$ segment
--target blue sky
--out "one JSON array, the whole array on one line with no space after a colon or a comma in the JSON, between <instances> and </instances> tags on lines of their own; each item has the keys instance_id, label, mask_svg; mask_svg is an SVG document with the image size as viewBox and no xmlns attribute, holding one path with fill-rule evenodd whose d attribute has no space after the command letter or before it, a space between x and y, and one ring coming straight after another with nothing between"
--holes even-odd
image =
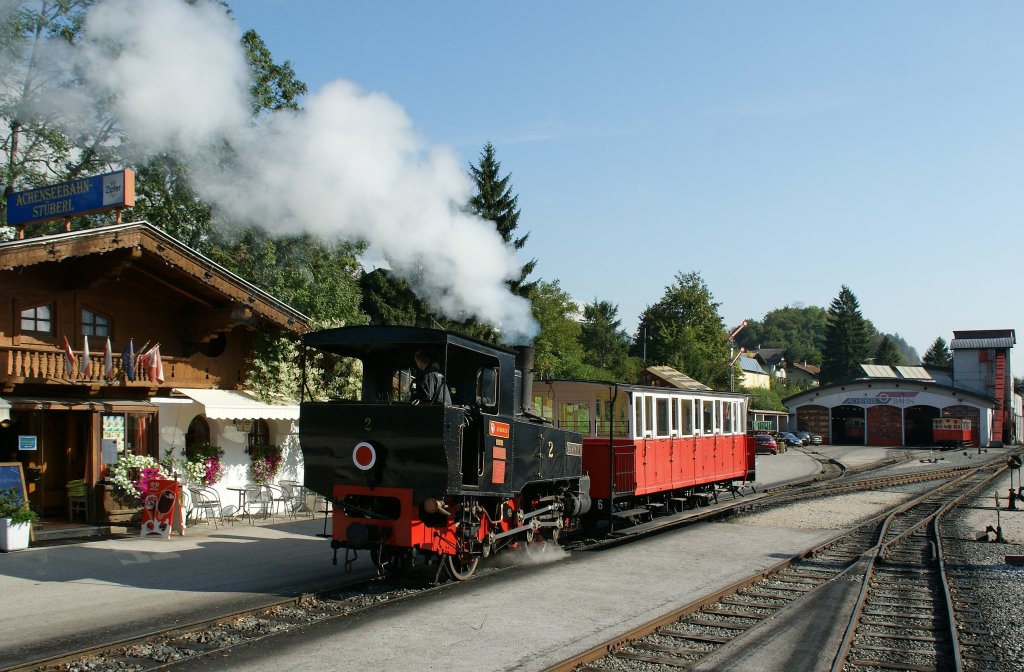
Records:
<instances>
[{"instance_id":1,"label":"blue sky","mask_svg":"<svg viewBox=\"0 0 1024 672\"><path fill-rule=\"evenodd\" d=\"M279 61L288 59L313 92L339 78L387 96L403 108L428 143L452 148L468 165L490 141L521 202L521 230L531 233L525 252L539 261L535 276L555 281L579 301L608 300L617 304L624 326L632 332L644 307L659 300L677 273L699 272L710 288L728 327L786 305L829 305L844 283L857 295L864 315L884 332L898 333L922 354L937 335L950 341L954 329L1022 328L1020 216L1024 210L1024 4L1010 2L708 3L686 2L387 2L365 3L319 0L237 0L230 2L240 30L256 29ZM1014 374L1024 376L1024 342L1014 350Z\"/></svg>"}]
</instances>

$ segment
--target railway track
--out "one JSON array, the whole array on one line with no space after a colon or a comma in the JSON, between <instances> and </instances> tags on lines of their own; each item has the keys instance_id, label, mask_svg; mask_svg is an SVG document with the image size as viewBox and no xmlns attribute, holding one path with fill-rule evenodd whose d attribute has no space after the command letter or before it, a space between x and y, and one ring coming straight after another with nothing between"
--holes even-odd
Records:
<instances>
[{"instance_id":1,"label":"railway track","mask_svg":"<svg viewBox=\"0 0 1024 672\"><path fill-rule=\"evenodd\" d=\"M770 619L776 626L799 611L807 618L807 610L822 609L821 619L828 621L826 612L835 610L835 600L821 598L831 586L869 572L864 568L876 557L891 557L895 573L905 580L914 569L907 566L901 574L895 563L912 559L920 566L927 564L925 557L918 558L907 544L917 541L917 530L938 518L940 510L962 500L998 474L995 466L956 474L951 480L855 528L778 565L677 610L550 668L549 672L572 670L599 672L626 670L638 672L688 669L713 655L715 664L729 660L729 650ZM886 669L913 670L953 670L944 662L959 659L958 644L952 634L945 635L949 650L932 656L934 666L922 661L917 669L900 663L898 647L891 638L885 645L875 645L870 633L884 628L877 612L895 600L910 599L914 593L941 581L922 577L918 583L895 596L878 591L869 603L872 608L859 610L868 617L850 623L853 656L840 652L835 670ZM918 618L924 614L909 611L904 615L893 615L894 629L928 626L940 628L945 618ZM898 661L890 666L880 659L865 657L871 646L890 648L884 657ZM941 637L930 635L910 636L903 640L911 648L920 640L935 639L935 647L943 646ZM861 661L877 664L861 666ZM949 633L957 632L955 623Z\"/></svg>"},{"instance_id":2,"label":"railway track","mask_svg":"<svg viewBox=\"0 0 1024 672\"><path fill-rule=\"evenodd\" d=\"M193 622L131 638L4 668L0 672L73 670L147 670L183 666L206 656L223 654L236 647L331 619L338 619L376 608L382 604L443 591L446 586L392 581L372 581L338 590L286 599L255 609L248 609L213 619ZM704 617L725 625L710 626L699 622L690 624L736 633L744 631L746 612L774 614L795 598L835 576L866 542L855 535L848 540L836 540L830 549L803 559L773 577L762 577L763 584L740 587L733 596L726 596L718 609L706 612ZM689 520L677 521L663 529L651 529L652 533L710 519L728 516L751 507L777 506L814 496L815 487L836 494L860 489L883 488L926 480L946 478L961 470L949 469L914 475L891 476L845 483L838 487L832 482L769 493L755 502L741 500L705 515L697 510ZM576 544L573 550L588 550L602 544L600 543ZM705 645L713 645L719 635L705 635Z\"/></svg>"},{"instance_id":3,"label":"railway track","mask_svg":"<svg viewBox=\"0 0 1024 672\"><path fill-rule=\"evenodd\" d=\"M832 667L833 672L849 672L886 669L926 672L964 669L960 635L970 635L972 648L983 646L974 636L986 634L965 623L970 611L976 612L975 606L964 594L955 602L946 576L940 523L945 513L989 480L965 476L943 492L929 497L886 522L886 540L879 544L877 552L867 558L860 593L849 624ZM964 613L965 627L958 627L958 610ZM968 653L977 660L983 660L978 653Z\"/></svg>"}]
</instances>

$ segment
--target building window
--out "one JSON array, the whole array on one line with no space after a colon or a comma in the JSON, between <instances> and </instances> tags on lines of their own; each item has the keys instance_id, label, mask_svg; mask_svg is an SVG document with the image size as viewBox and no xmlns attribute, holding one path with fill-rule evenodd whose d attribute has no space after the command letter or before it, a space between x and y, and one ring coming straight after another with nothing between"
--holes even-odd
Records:
<instances>
[{"instance_id":1,"label":"building window","mask_svg":"<svg viewBox=\"0 0 1024 672\"><path fill-rule=\"evenodd\" d=\"M34 332L48 334L52 334L52 310L50 304L47 304L22 310L20 314L20 330L23 332Z\"/></svg>"},{"instance_id":2,"label":"building window","mask_svg":"<svg viewBox=\"0 0 1024 672\"><path fill-rule=\"evenodd\" d=\"M110 335L109 322L109 318L98 314L88 309L82 309L82 333L86 336L106 337Z\"/></svg>"},{"instance_id":3,"label":"building window","mask_svg":"<svg viewBox=\"0 0 1024 672\"><path fill-rule=\"evenodd\" d=\"M185 454L190 457L193 453L193 448L197 446L210 443L210 429L208 421L202 416L196 416L190 423L185 436Z\"/></svg>"},{"instance_id":4,"label":"building window","mask_svg":"<svg viewBox=\"0 0 1024 672\"><path fill-rule=\"evenodd\" d=\"M257 445L270 446L269 429L269 424L264 420L253 420L252 428L248 436L248 448Z\"/></svg>"}]
</instances>

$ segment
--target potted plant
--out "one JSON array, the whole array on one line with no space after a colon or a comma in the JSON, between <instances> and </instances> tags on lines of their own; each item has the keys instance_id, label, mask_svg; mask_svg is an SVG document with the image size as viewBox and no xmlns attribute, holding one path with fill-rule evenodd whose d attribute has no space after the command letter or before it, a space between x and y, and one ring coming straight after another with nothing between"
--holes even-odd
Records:
<instances>
[{"instance_id":1,"label":"potted plant","mask_svg":"<svg viewBox=\"0 0 1024 672\"><path fill-rule=\"evenodd\" d=\"M108 471L103 494L103 520L112 523L134 523L141 520L141 498L150 479L171 479L170 471L150 456L127 453L119 457L118 461Z\"/></svg>"},{"instance_id":2,"label":"potted plant","mask_svg":"<svg viewBox=\"0 0 1024 672\"><path fill-rule=\"evenodd\" d=\"M223 478L224 470L222 459L224 453L223 449L213 446L208 443L201 443L188 448L188 453L186 469L189 481L211 488Z\"/></svg>"},{"instance_id":3,"label":"potted plant","mask_svg":"<svg viewBox=\"0 0 1024 672\"><path fill-rule=\"evenodd\" d=\"M268 444L254 444L245 449L250 458L249 472L253 482L261 485L271 483L279 472L283 458L281 448Z\"/></svg>"},{"instance_id":4,"label":"potted plant","mask_svg":"<svg viewBox=\"0 0 1024 672\"><path fill-rule=\"evenodd\" d=\"M31 523L38 519L37 514L30 510L27 503L21 499L20 494L16 489L0 490L0 549L4 552L27 549L29 543Z\"/></svg>"}]
</instances>

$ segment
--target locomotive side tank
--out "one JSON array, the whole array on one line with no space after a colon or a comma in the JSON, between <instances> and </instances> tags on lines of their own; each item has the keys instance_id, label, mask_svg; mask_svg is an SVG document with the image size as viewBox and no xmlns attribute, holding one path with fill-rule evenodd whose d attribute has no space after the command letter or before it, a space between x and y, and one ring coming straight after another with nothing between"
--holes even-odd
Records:
<instances>
[{"instance_id":1,"label":"locomotive side tank","mask_svg":"<svg viewBox=\"0 0 1024 672\"><path fill-rule=\"evenodd\" d=\"M588 480L582 473L582 438L579 433L559 429L523 410L522 394L529 398L530 372L517 370L517 353L445 331L412 327L345 327L306 334L304 345L324 354L358 359L363 371L359 399L319 401L304 399L300 408L300 437L305 466L305 486L331 499L333 506L332 547L345 550L348 566L358 550L368 550L383 569L397 570L416 564L419 559L443 561L456 579L472 573L478 559L505 547L557 541L559 530L572 527L589 506ZM448 394L425 395L440 379ZM417 365L417 359L429 360L429 366Z\"/></svg>"}]
</instances>

